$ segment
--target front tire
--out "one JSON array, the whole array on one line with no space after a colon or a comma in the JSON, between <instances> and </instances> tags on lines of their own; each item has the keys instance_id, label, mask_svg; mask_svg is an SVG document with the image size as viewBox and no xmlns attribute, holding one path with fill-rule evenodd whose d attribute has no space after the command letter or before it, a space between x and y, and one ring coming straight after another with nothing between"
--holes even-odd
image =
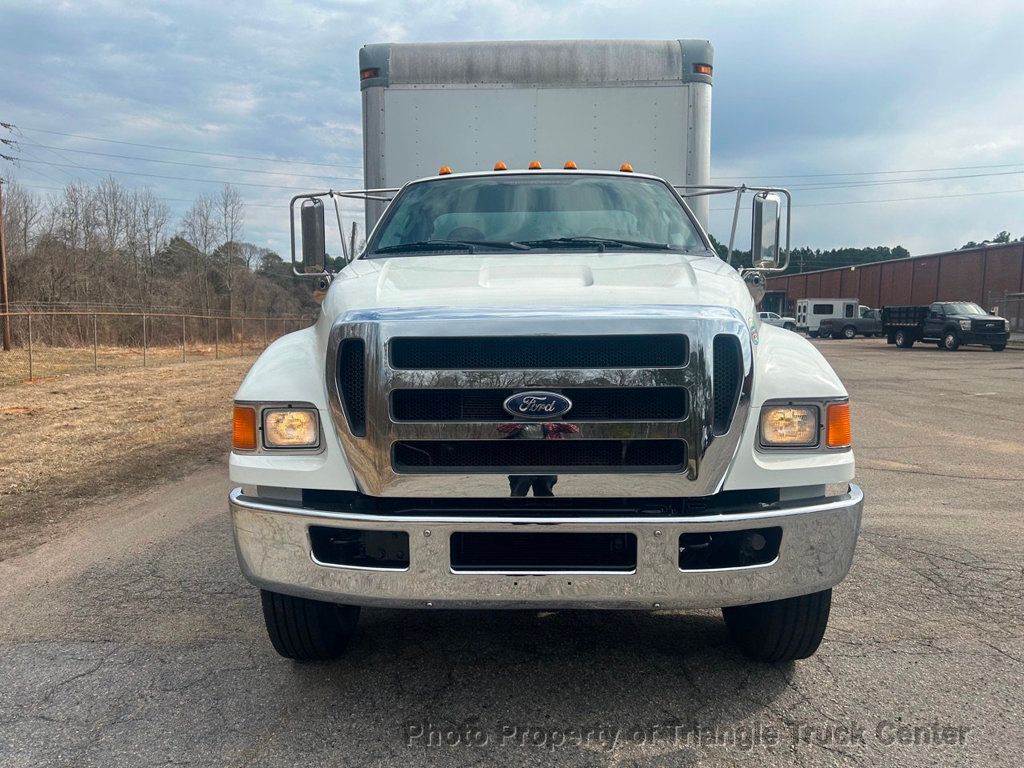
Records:
<instances>
[{"instance_id":1,"label":"front tire","mask_svg":"<svg viewBox=\"0 0 1024 768\"><path fill-rule=\"evenodd\" d=\"M261 590L261 599L266 628L273 647L280 656L301 662L330 660L339 657L354 634L361 610L358 606L340 605Z\"/></svg>"},{"instance_id":2,"label":"front tire","mask_svg":"<svg viewBox=\"0 0 1024 768\"><path fill-rule=\"evenodd\" d=\"M902 330L898 330L895 335L895 343L897 347L906 349L912 347L914 343L914 339L910 334Z\"/></svg>"},{"instance_id":3,"label":"front tire","mask_svg":"<svg viewBox=\"0 0 1024 768\"><path fill-rule=\"evenodd\" d=\"M842 330L842 337L848 340L853 339L856 335L856 330L854 326L847 325Z\"/></svg>"},{"instance_id":4,"label":"front tire","mask_svg":"<svg viewBox=\"0 0 1024 768\"><path fill-rule=\"evenodd\" d=\"M996 352L1004 351L1007 345L1004 343L1002 344L995 344L991 345L991 349Z\"/></svg>"},{"instance_id":5,"label":"front tire","mask_svg":"<svg viewBox=\"0 0 1024 768\"><path fill-rule=\"evenodd\" d=\"M956 351L960 345L960 340L958 334L954 331L947 331L943 336L941 343L941 348L947 351Z\"/></svg>"},{"instance_id":6,"label":"front tire","mask_svg":"<svg viewBox=\"0 0 1024 768\"><path fill-rule=\"evenodd\" d=\"M820 592L774 601L744 606L723 608L723 616L732 639L747 657L757 661L778 663L807 658L815 653L820 644L827 626L831 602L831 588Z\"/></svg>"},{"instance_id":7,"label":"front tire","mask_svg":"<svg viewBox=\"0 0 1024 768\"><path fill-rule=\"evenodd\" d=\"M817 331L808 331L808 335L812 338L818 338L819 336L819 332Z\"/></svg>"}]
</instances>

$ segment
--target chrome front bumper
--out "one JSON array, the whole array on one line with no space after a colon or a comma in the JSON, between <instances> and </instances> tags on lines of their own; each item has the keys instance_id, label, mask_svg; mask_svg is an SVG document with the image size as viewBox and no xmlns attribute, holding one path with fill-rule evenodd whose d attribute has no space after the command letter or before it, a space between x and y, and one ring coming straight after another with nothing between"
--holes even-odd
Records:
<instances>
[{"instance_id":1,"label":"chrome front bumper","mask_svg":"<svg viewBox=\"0 0 1024 768\"><path fill-rule=\"evenodd\" d=\"M238 488L229 495L236 547L243 573L250 582L264 589L328 601L371 606L457 608L614 608L618 609L719 607L755 603L815 592L834 586L846 576L852 561L863 509L863 493L853 484L847 495L812 503L790 503L776 509L693 517L537 517L503 518L377 515L333 512L282 505L244 496ZM628 532L637 536L637 567L633 572L520 574L469 573L452 571L449 545L451 534L458 531ZM410 566L404 570L367 569L317 564L313 557L308 529L310 525L408 532ZM711 533L779 525L783 530L778 558L764 565L693 571L679 569L679 536L684 533Z\"/></svg>"}]
</instances>

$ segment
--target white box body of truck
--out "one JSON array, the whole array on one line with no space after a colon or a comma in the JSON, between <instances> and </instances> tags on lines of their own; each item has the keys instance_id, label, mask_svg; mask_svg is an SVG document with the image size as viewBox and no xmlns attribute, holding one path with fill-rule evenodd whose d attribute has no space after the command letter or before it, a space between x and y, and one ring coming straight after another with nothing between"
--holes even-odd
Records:
<instances>
[{"instance_id":1,"label":"white box body of truck","mask_svg":"<svg viewBox=\"0 0 1024 768\"><path fill-rule=\"evenodd\" d=\"M501 160L510 168L526 168L531 161L539 161L544 168L560 168L571 159L582 169L616 169L627 162L638 172L656 175L675 185L708 185L710 177L711 111L713 48L707 40L663 41L602 40L380 44L363 46L359 59L363 105L364 181L367 188L394 188L448 166L456 172L488 169ZM707 197L692 200L693 211L706 229L708 221ZM383 203L368 203L366 228L369 233L383 209Z\"/></svg>"},{"instance_id":2,"label":"white box body of truck","mask_svg":"<svg viewBox=\"0 0 1024 768\"><path fill-rule=\"evenodd\" d=\"M855 318L859 316L859 300L855 298L808 298L796 300L796 314L797 330L805 332L813 337L819 335L819 327L822 319L830 319Z\"/></svg>"}]
</instances>

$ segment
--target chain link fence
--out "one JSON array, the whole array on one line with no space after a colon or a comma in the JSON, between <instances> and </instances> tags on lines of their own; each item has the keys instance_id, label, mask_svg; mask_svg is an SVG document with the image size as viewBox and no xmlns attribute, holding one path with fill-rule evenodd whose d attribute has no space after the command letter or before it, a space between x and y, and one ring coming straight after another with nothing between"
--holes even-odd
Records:
<instances>
[{"instance_id":1,"label":"chain link fence","mask_svg":"<svg viewBox=\"0 0 1024 768\"><path fill-rule=\"evenodd\" d=\"M11 342L10 351L0 350L0 386L42 378L116 368L141 367L234 357L255 356L276 338L312 324L314 316L270 316L256 317L152 311L116 311L98 309L72 311L37 309L0 313L0 323L9 323Z\"/></svg>"}]
</instances>

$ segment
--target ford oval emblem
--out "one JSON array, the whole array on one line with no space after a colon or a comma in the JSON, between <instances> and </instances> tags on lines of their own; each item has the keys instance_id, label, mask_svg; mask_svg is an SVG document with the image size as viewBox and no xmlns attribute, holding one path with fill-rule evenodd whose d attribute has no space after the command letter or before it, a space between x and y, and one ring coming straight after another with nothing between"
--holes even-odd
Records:
<instances>
[{"instance_id":1,"label":"ford oval emblem","mask_svg":"<svg viewBox=\"0 0 1024 768\"><path fill-rule=\"evenodd\" d=\"M512 395L505 400L503 406L506 411L513 416L530 419L551 420L558 419L569 411L572 407L572 401L560 394L544 391L528 391Z\"/></svg>"}]
</instances>

